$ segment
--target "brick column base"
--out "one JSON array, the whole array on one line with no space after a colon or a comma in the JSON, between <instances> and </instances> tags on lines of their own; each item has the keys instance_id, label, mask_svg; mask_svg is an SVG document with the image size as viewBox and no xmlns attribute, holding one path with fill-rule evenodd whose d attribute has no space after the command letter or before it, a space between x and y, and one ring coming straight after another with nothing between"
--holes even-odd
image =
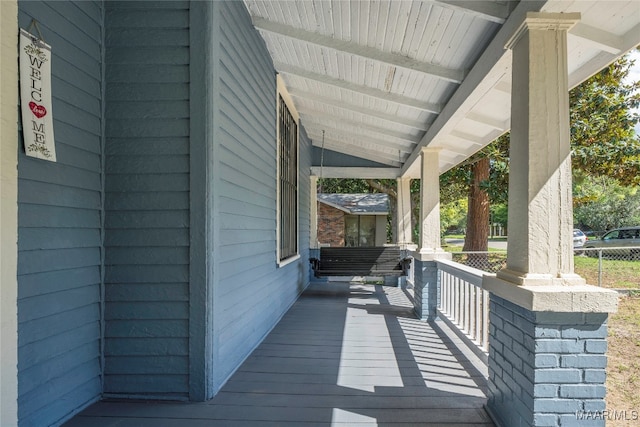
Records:
<instances>
[{"instance_id":1,"label":"brick column base","mask_svg":"<svg viewBox=\"0 0 640 427\"><path fill-rule=\"evenodd\" d=\"M419 319L431 321L437 319L437 309L439 301L440 290L439 277L437 263L434 261L424 261L414 258L413 264L414 268L414 306L415 312Z\"/></svg>"},{"instance_id":2,"label":"brick column base","mask_svg":"<svg viewBox=\"0 0 640 427\"><path fill-rule=\"evenodd\" d=\"M487 409L499 426L605 426L604 419L595 419L592 415L605 409L605 384L607 321L608 313L586 313L536 312L527 310L492 293L490 297L489 388L490 393Z\"/></svg>"}]
</instances>

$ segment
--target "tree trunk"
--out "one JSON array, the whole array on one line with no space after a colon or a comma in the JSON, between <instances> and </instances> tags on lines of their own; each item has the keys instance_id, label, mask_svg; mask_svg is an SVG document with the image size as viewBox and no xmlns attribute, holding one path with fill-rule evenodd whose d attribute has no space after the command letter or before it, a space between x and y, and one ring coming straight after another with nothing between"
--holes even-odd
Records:
<instances>
[{"instance_id":1,"label":"tree trunk","mask_svg":"<svg viewBox=\"0 0 640 427\"><path fill-rule=\"evenodd\" d=\"M467 231L463 251L488 251L489 224L489 198L487 192L481 189L480 183L489 179L490 167L490 163L489 158L484 157L472 165L472 169L473 181L469 189L468 202Z\"/></svg>"}]
</instances>

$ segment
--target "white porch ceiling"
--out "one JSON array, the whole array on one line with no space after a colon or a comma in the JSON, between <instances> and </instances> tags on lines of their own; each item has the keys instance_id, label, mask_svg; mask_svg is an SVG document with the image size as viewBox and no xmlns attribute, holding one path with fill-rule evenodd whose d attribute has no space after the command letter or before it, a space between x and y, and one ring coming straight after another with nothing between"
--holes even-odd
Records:
<instances>
[{"instance_id":1,"label":"white porch ceiling","mask_svg":"<svg viewBox=\"0 0 640 427\"><path fill-rule=\"evenodd\" d=\"M564 12L581 12L582 19L570 32L568 41L570 86L577 85L640 43L640 0L614 1L502 1L498 0L356 1L337 0L289 1L244 0L254 24L264 39L273 59L276 70L281 74L298 110L303 125L315 146L322 146L326 149L377 162L396 170L374 169L381 177L398 176L419 178L419 154L422 147L441 147L440 172L444 172L464 160L510 128L511 54L503 48L529 11ZM326 168L334 177L351 176L358 169Z\"/></svg>"}]
</instances>

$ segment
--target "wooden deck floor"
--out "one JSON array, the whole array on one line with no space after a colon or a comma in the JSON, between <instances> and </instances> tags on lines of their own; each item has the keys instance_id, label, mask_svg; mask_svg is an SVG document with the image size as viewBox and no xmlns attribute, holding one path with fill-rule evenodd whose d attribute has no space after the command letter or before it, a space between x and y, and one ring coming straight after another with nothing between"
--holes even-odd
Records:
<instances>
[{"instance_id":1,"label":"wooden deck floor","mask_svg":"<svg viewBox=\"0 0 640 427\"><path fill-rule=\"evenodd\" d=\"M493 426L483 407L485 379L442 331L439 321L431 324L415 320L409 300L401 289L362 284L330 283L312 285L286 315L273 331L245 362L213 400L203 403L131 402L103 402L93 405L66 424L67 427L94 426L108 427L293 426Z\"/></svg>"}]
</instances>

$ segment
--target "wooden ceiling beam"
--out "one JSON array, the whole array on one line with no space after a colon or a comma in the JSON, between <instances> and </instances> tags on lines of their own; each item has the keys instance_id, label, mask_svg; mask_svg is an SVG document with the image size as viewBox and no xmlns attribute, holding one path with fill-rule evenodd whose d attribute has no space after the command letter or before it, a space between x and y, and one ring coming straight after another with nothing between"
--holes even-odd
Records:
<instances>
[{"instance_id":1,"label":"wooden ceiling beam","mask_svg":"<svg viewBox=\"0 0 640 427\"><path fill-rule=\"evenodd\" d=\"M425 74L454 83L459 84L465 79L466 74L464 70L454 69L419 61L406 56L381 50L349 41L342 40L314 32L308 31L268 20L257 16L252 16L253 25L260 31L316 45L351 55L355 55L360 57Z\"/></svg>"},{"instance_id":2,"label":"wooden ceiling beam","mask_svg":"<svg viewBox=\"0 0 640 427\"><path fill-rule=\"evenodd\" d=\"M343 101L333 98L313 93L290 89L289 92L292 97L305 99L311 101L321 103L336 108L347 110L378 119L384 120L423 131L428 130L428 125L422 121L402 118L392 114L388 114L377 110L371 109L356 105L348 104ZM304 107L296 102L296 106L299 111L303 111Z\"/></svg>"},{"instance_id":3,"label":"wooden ceiling beam","mask_svg":"<svg viewBox=\"0 0 640 427\"><path fill-rule=\"evenodd\" d=\"M318 83L335 87L357 93L366 96L412 108L436 114L440 113L442 108L440 105L421 101L417 99L395 94L367 86L361 85L344 80L329 76L325 74L316 73L302 68L280 62L273 64L280 73L296 76L307 80L311 80Z\"/></svg>"}]
</instances>

